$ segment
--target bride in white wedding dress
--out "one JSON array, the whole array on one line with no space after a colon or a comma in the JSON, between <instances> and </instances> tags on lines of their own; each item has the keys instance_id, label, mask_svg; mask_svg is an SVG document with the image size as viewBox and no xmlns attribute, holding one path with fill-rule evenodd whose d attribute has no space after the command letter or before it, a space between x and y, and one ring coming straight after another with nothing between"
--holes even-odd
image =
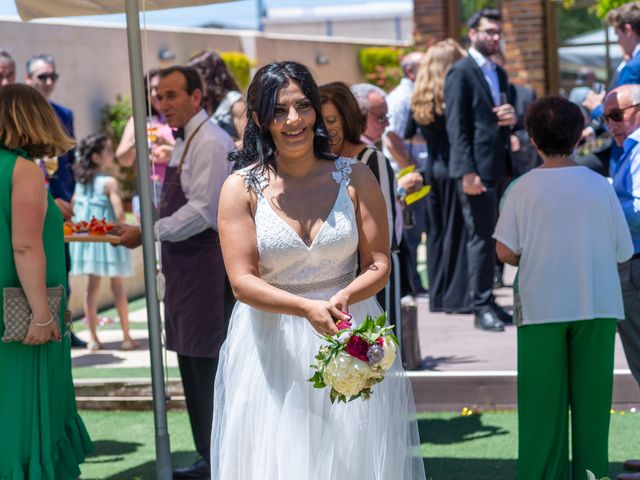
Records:
<instances>
[{"instance_id":1,"label":"bride in white wedding dress","mask_svg":"<svg viewBox=\"0 0 640 480\"><path fill-rule=\"evenodd\" d=\"M319 93L310 72L302 65L290 61L263 66L256 74L247 94L248 122L245 132L243 150L233 155L242 169L228 179L222 190L219 207L219 231L226 268L238 302L233 313L226 342L222 348L216 377L211 456L212 480L412 480L425 478L411 387L398 358L384 381L374 387L371 399L331 405L328 390L318 390L307 380L313 373L310 367L322 342L318 334L337 333L335 321L351 314L356 325L368 314L376 316L381 312L374 295L385 286L389 272L389 246L384 199L378 184L367 167L351 159L337 158L329 154L329 138L321 118Z\"/></svg>"}]
</instances>

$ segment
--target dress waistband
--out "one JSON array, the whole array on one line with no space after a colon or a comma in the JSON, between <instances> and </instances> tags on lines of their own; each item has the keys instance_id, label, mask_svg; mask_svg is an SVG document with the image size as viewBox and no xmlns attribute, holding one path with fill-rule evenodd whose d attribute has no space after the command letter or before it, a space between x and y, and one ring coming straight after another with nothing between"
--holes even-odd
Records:
<instances>
[{"instance_id":1,"label":"dress waistband","mask_svg":"<svg viewBox=\"0 0 640 480\"><path fill-rule=\"evenodd\" d=\"M271 283L272 286L295 294L300 294L323 290L331 288L343 287L349 284L355 277L355 272L347 272L347 273L335 278L325 280L316 282L300 284L283 284Z\"/></svg>"}]
</instances>

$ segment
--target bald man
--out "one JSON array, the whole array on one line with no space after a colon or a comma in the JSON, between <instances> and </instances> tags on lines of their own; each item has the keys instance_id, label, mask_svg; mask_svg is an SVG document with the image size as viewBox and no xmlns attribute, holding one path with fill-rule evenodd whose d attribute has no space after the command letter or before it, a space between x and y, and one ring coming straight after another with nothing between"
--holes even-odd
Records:
<instances>
[{"instance_id":1,"label":"bald man","mask_svg":"<svg viewBox=\"0 0 640 480\"><path fill-rule=\"evenodd\" d=\"M623 153L613 173L613 186L620 201L631 232L634 245L634 254L632 258L619 266L619 271L624 302L625 320L618 322L618 330L632 375L640 386L640 84L619 86L608 94L604 103L604 117L610 132L618 146L623 147ZM625 468L636 471L636 473L624 473L619 476L618 480L640 480L640 460L625 461Z\"/></svg>"}]
</instances>

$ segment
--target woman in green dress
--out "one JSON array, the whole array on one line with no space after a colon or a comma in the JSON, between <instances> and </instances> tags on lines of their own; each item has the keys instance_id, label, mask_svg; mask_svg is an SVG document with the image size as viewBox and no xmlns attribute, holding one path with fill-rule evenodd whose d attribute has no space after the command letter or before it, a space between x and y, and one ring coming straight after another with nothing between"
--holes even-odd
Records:
<instances>
[{"instance_id":1,"label":"woman in green dress","mask_svg":"<svg viewBox=\"0 0 640 480\"><path fill-rule=\"evenodd\" d=\"M63 219L51 196L46 191L43 173L31 158L58 155L68 150L72 144L60 127L54 112L42 95L31 87L16 84L0 88L0 287L22 287L33 315L26 337L22 342L0 343L0 480L59 480L76 479L81 474L78 466L93 446L77 411L71 375L70 342L63 319L66 303L64 298L59 312L49 312L46 288L62 285L67 289L63 237ZM4 333L4 322L0 322L0 338ZM0 294L0 313L3 300Z\"/></svg>"}]
</instances>

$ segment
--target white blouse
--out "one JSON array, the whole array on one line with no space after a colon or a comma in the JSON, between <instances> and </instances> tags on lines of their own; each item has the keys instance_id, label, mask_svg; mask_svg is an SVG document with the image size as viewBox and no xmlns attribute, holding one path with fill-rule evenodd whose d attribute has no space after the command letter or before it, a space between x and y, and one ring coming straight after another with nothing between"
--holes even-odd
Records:
<instances>
[{"instance_id":1,"label":"white blouse","mask_svg":"<svg viewBox=\"0 0 640 480\"><path fill-rule=\"evenodd\" d=\"M518 280L522 311L522 325L583 320L598 318L625 318L620 283L616 265L629 259L634 251L628 226L615 192L605 178L582 166L557 168L535 168L513 183L505 195L501 212L493 237L520 256Z\"/></svg>"}]
</instances>

